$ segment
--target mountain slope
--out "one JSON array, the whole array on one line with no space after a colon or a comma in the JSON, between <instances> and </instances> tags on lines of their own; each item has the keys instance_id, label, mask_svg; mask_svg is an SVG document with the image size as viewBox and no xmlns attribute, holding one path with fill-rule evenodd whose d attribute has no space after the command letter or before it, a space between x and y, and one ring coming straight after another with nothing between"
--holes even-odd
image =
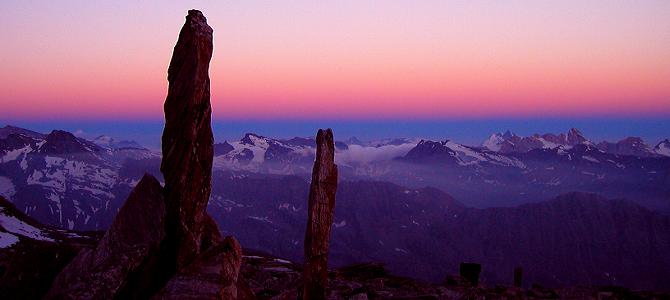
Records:
<instances>
[{"instance_id":1,"label":"mountain slope","mask_svg":"<svg viewBox=\"0 0 670 300\"><path fill-rule=\"evenodd\" d=\"M620 285L637 288L657 289L670 286L670 218L626 201L605 199L592 194L568 193L552 200L514 207L478 209L466 207L437 189L410 189L384 182L340 182L338 189L336 208L331 241L330 262L335 266L372 261L384 261L391 271L397 274L439 282L463 261L483 263L483 280L490 283L510 283L513 268L522 266L527 283L537 282L548 286L562 286L575 284ZM213 187L221 196L211 200L209 210L224 231L238 237L242 244L297 261L301 260L307 189L307 182L297 177L248 175L217 172L215 176L223 184Z\"/></svg>"},{"instance_id":2,"label":"mountain slope","mask_svg":"<svg viewBox=\"0 0 670 300\"><path fill-rule=\"evenodd\" d=\"M137 161L148 161L159 156L146 149L111 149L103 148L89 141L76 137L69 132L54 130L48 135L33 137L18 133L12 133L0 141L0 194L6 197L22 211L45 223L71 229L105 229L131 189L146 169L136 172L120 172L132 168L146 165Z\"/></svg>"},{"instance_id":3,"label":"mountain slope","mask_svg":"<svg viewBox=\"0 0 670 300\"><path fill-rule=\"evenodd\" d=\"M571 191L581 191L598 193L611 198L625 198L647 207L663 211L670 211L670 158L661 156L645 157L611 154L597 148L591 144L578 144L567 148L563 147L535 149L522 153L501 153L479 148L463 146L449 141L442 142L422 141L406 155L389 163L376 166L379 171L375 173L376 179L392 182L410 187L433 186L448 192L468 205L480 207L509 206L532 202L553 197Z\"/></svg>"},{"instance_id":4,"label":"mountain slope","mask_svg":"<svg viewBox=\"0 0 670 300\"><path fill-rule=\"evenodd\" d=\"M54 228L40 224L20 211L0 195L0 295L7 299L38 299L46 292L55 276L77 253L80 249L92 246L97 240L100 235L92 233L73 232Z\"/></svg>"}]
</instances>

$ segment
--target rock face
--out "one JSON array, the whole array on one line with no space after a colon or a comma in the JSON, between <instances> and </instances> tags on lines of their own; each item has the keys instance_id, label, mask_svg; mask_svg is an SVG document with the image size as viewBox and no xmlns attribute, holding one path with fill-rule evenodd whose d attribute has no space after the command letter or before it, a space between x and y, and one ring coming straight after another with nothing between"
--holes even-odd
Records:
<instances>
[{"instance_id":1,"label":"rock face","mask_svg":"<svg viewBox=\"0 0 670 300\"><path fill-rule=\"evenodd\" d=\"M169 248L175 250L176 269L183 269L193 260L201 250L201 239L207 204L211 190L211 171L213 156L213 136L211 128L210 83L208 70L213 48L212 35L213 31L200 11L190 10L187 15L172 56L168 72L169 89L164 108L166 120L162 138L163 159L160 167L165 179L165 196L168 209L168 218L167 227Z\"/></svg>"},{"instance_id":2,"label":"rock face","mask_svg":"<svg viewBox=\"0 0 670 300\"><path fill-rule=\"evenodd\" d=\"M52 287L46 298L51 299L110 299L128 284L132 284L129 276L146 267L150 258L159 251L160 243L164 236L164 222L166 214L162 188L157 180L149 175L145 175L133 191L115 219L111 227L105 234L95 249L83 249L60 273L53 282Z\"/></svg>"},{"instance_id":3,"label":"rock face","mask_svg":"<svg viewBox=\"0 0 670 300\"><path fill-rule=\"evenodd\" d=\"M319 129L316 140L317 147L311 182L308 206L308 221L305 235L304 250L305 258L303 299L325 299L325 295L328 275L327 265L330 234L333 221L338 174L337 167L334 163L334 141L331 129L323 130Z\"/></svg>"},{"instance_id":4,"label":"rock face","mask_svg":"<svg viewBox=\"0 0 670 300\"><path fill-rule=\"evenodd\" d=\"M166 285L154 298L157 299L236 299L238 294L237 287L237 282L242 260L242 256L241 245L231 236L225 238L223 242L215 245L211 247L201 254L189 267L175 275Z\"/></svg>"}]
</instances>

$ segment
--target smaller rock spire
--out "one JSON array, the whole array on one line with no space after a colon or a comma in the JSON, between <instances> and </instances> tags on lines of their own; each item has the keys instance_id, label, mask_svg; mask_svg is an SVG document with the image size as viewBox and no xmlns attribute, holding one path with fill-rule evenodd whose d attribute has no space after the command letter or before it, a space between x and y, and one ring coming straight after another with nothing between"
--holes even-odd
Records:
<instances>
[{"instance_id":1,"label":"smaller rock spire","mask_svg":"<svg viewBox=\"0 0 670 300\"><path fill-rule=\"evenodd\" d=\"M333 221L338 172L337 167L334 163L334 142L332 129L319 129L316 140L317 147L310 189L308 207L308 219L304 245L305 264L304 269L304 282L303 299L325 299L328 273L327 265L330 233Z\"/></svg>"}]
</instances>

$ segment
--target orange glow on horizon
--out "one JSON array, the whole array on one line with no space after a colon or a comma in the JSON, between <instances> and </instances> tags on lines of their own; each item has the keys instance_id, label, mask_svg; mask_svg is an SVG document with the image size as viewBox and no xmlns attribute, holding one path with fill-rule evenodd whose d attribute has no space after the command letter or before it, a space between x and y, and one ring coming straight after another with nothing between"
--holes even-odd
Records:
<instances>
[{"instance_id":1,"label":"orange glow on horizon","mask_svg":"<svg viewBox=\"0 0 670 300\"><path fill-rule=\"evenodd\" d=\"M344 1L337 4L302 2L284 6L278 3L227 3L201 7L215 31L215 49L210 70L212 81L212 104L216 118L254 119L349 118L434 118L645 115L670 116L670 18L670 2L612 3L592 1L493 3L484 0L458 4L439 1L414 2L388 1L382 9L372 2ZM102 8L85 2L34 7L27 3L10 1L1 18L9 30L0 34L0 39L6 41L0 78L1 119L58 117L69 118L160 118L167 85L166 70L185 11L190 7L176 1L157 7L148 4L108 3Z\"/></svg>"}]
</instances>

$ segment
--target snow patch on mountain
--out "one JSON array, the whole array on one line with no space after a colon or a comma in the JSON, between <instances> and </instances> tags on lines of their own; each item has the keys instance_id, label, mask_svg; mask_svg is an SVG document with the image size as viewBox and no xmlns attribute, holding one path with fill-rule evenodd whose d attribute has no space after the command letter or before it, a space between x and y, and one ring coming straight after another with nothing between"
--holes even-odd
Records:
<instances>
[{"instance_id":1,"label":"snow patch on mountain","mask_svg":"<svg viewBox=\"0 0 670 300\"><path fill-rule=\"evenodd\" d=\"M269 142L265 138L254 135L246 135L251 140L251 144L246 143L242 141L233 143L234 150L243 149L248 149L252 151L253 155L252 162L259 163L264 162L265 153L269 147Z\"/></svg>"},{"instance_id":2,"label":"snow patch on mountain","mask_svg":"<svg viewBox=\"0 0 670 300\"><path fill-rule=\"evenodd\" d=\"M482 145L483 147L492 151L499 151L501 147L501 143L504 142L504 138L499 134L492 134L488 139L484 141Z\"/></svg>"},{"instance_id":3,"label":"snow patch on mountain","mask_svg":"<svg viewBox=\"0 0 670 300\"><path fill-rule=\"evenodd\" d=\"M670 158L670 140L668 139L666 139L658 144L654 149L654 152L659 155L665 156L669 156Z\"/></svg>"},{"instance_id":4,"label":"snow patch on mountain","mask_svg":"<svg viewBox=\"0 0 670 300\"><path fill-rule=\"evenodd\" d=\"M346 226L347 224L346 220L343 220L339 222L334 222L333 225L335 228L340 228Z\"/></svg>"},{"instance_id":5,"label":"snow patch on mountain","mask_svg":"<svg viewBox=\"0 0 670 300\"><path fill-rule=\"evenodd\" d=\"M39 229L22 221L15 217L7 214L5 211L5 208L0 208L0 225L8 232L13 234L22 236L36 240L47 241L55 241L49 237L43 232Z\"/></svg>"},{"instance_id":6,"label":"snow patch on mountain","mask_svg":"<svg viewBox=\"0 0 670 300\"><path fill-rule=\"evenodd\" d=\"M459 161L459 165L466 166L486 162L507 166L512 166L520 168L525 168L526 166L522 162L515 158L482 151L450 141L445 141L444 146L452 150L457 154L456 157Z\"/></svg>"},{"instance_id":7,"label":"snow patch on mountain","mask_svg":"<svg viewBox=\"0 0 670 300\"><path fill-rule=\"evenodd\" d=\"M11 199L14 194L16 193L16 189L10 178L2 176L0 176L0 196L2 196L8 199Z\"/></svg>"},{"instance_id":8,"label":"snow patch on mountain","mask_svg":"<svg viewBox=\"0 0 670 300\"><path fill-rule=\"evenodd\" d=\"M564 145L558 144L547 140L541 137L539 137L538 140L543 144L543 148L546 149L554 149L561 146L564 146ZM565 147L567 147L567 149L571 148L571 146L567 145L565 145Z\"/></svg>"},{"instance_id":9,"label":"snow patch on mountain","mask_svg":"<svg viewBox=\"0 0 670 300\"><path fill-rule=\"evenodd\" d=\"M30 145L26 145L25 147L8 151L0 158L0 163L4 163L16 160L19 156L24 155L32 151L33 150L31 146Z\"/></svg>"},{"instance_id":10,"label":"snow patch on mountain","mask_svg":"<svg viewBox=\"0 0 670 300\"><path fill-rule=\"evenodd\" d=\"M64 178L58 178L62 174L62 170L57 170L58 174L52 174L48 178L43 172L38 170L34 170L32 174L27 178L26 183L30 185L31 184L41 185L47 187L53 188L59 192L65 192L65 185ZM51 178L61 179L59 180L48 180Z\"/></svg>"},{"instance_id":11,"label":"snow patch on mountain","mask_svg":"<svg viewBox=\"0 0 670 300\"><path fill-rule=\"evenodd\" d=\"M592 162L596 163L600 163L600 161L595 158L591 156L582 156L582 159Z\"/></svg>"},{"instance_id":12,"label":"snow patch on mountain","mask_svg":"<svg viewBox=\"0 0 670 300\"><path fill-rule=\"evenodd\" d=\"M13 245L19 241L18 237L10 233L0 231L0 248L7 248Z\"/></svg>"},{"instance_id":13,"label":"snow patch on mountain","mask_svg":"<svg viewBox=\"0 0 670 300\"><path fill-rule=\"evenodd\" d=\"M144 148L141 145L134 141L124 140L118 141L110 136L102 135L92 140L93 143L101 147L109 149L135 148L138 149Z\"/></svg>"}]
</instances>

